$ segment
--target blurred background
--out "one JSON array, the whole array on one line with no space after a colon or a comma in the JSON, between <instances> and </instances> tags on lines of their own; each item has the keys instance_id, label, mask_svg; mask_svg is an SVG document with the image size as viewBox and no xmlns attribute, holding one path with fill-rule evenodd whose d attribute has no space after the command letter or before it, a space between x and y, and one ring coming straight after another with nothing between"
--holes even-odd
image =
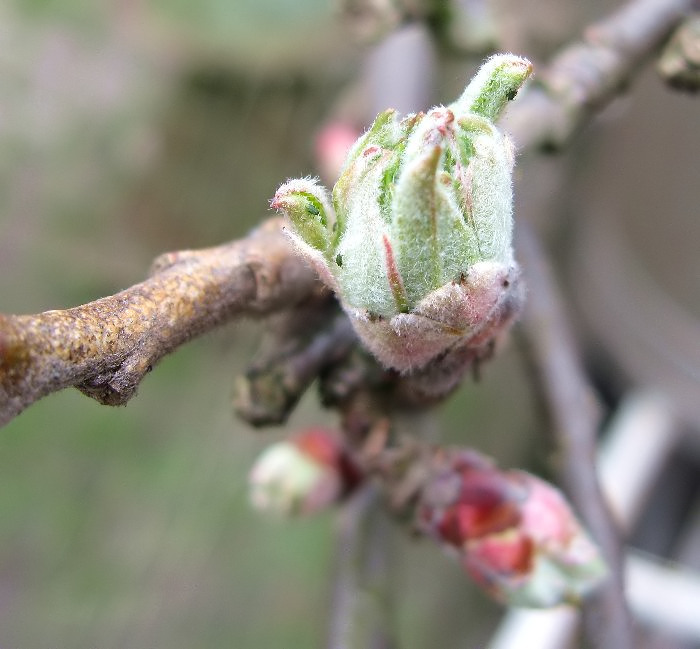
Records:
<instances>
[{"instance_id":1,"label":"blurred background","mask_svg":"<svg viewBox=\"0 0 700 649\"><path fill-rule=\"evenodd\" d=\"M492 45L542 61L617 3L542 0L466 2L466 23L433 13L434 43L425 30L416 37L421 45L389 60L375 47L396 18L365 20L360 1L347 16L330 0L9 0L0 7L0 312L29 313L84 303L142 280L154 256L167 250L210 246L240 236L267 215L268 200L286 177L315 174L314 143L319 127L340 115L361 127L383 105L371 73L391 60L392 77L410 88L417 60L434 67L411 98L424 97L425 105L397 107L411 111L454 98ZM234 418L230 404L231 383L248 359L257 336L251 323L237 323L187 345L161 362L126 408L110 409L69 390L43 399L0 431L0 647L13 649L159 647L309 648L320 645L324 636L332 544L333 516L288 523L264 521L248 509L245 476L255 455L284 430L254 431ZM630 93L610 106L562 156L524 160L517 173L518 209L539 226L554 254L589 365L609 413L631 384L664 387L689 430L698 428L700 280L700 164L700 108L690 97L669 91L649 68ZM523 466L548 475L551 451L526 364L515 342L484 371L480 383L467 382L435 415L443 440L476 446L506 466ZM397 531L390 540L398 597L392 613L404 648L483 646L502 614L440 552ZM668 521L656 551L670 552L676 530L698 493L694 445L688 442L678 520ZM290 420L289 429L334 420L319 409L312 389ZM406 2L417 16L422 4Z\"/></svg>"}]
</instances>

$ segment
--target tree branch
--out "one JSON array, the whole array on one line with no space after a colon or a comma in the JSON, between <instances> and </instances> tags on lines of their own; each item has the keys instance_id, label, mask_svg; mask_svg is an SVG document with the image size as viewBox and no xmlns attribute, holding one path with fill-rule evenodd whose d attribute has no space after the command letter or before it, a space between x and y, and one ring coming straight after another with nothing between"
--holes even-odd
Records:
<instances>
[{"instance_id":1,"label":"tree branch","mask_svg":"<svg viewBox=\"0 0 700 649\"><path fill-rule=\"evenodd\" d=\"M577 348L551 268L535 234L525 222L516 231L516 243L530 289L523 322L532 357L538 369L543 392L558 440L561 479L584 521L601 547L611 571L609 581L587 608L586 620L589 637L600 649L632 649L632 633L624 593L619 537L598 485L594 460L599 417L590 386L579 360ZM505 129L511 133L521 149L560 148L598 111L618 93L640 69L640 63L652 54L692 4L689 0L634 0L605 20L587 29L583 40L564 49L538 77L538 81L524 92L507 116Z\"/></svg>"},{"instance_id":2,"label":"tree branch","mask_svg":"<svg viewBox=\"0 0 700 649\"><path fill-rule=\"evenodd\" d=\"M5 423L42 396L73 385L100 402L113 405L123 404L134 394L139 382L160 358L184 342L234 317L267 313L296 304L313 289L315 276L296 256L280 232L280 222L275 219L245 239L208 250L173 253L158 258L151 278L118 294L76 308L28 316L0 316L0 425ZM510 114L510 129L521 146L549 145L561 146L575 130L633 74L642 58L649 55L690 4L690 0L637 0L587 33L587 41L565 49L540 76L540 84L527 91Z\"/></svg>"},{"instance_id":3,"label":"tree branch","mask_svg":"<svg viewBox=\"0 0 700 649\"><path fill-rule=\"evenodd\" d=\"M591 533L600 546L610 569L610 579L589 608L588 625L589 636L600 649L632 649L630 620L625 601L619 536L603 498L595 471L595 457L599 415L594 396L578 357L576 344L550 267L535 235L526 224L521 224L518 252L523 262L530 291L523 322L532 357L541 383L544 399L556 432L560 454L558 467L561 479L574 504Z\"/></svg>"},{"instance_id":4,"label":"tree branch","mask_svg":"<svg viewBox=\"0 0 700 649\"><path fill-rule=\"evenodd\" d=\"M238 377L234 385L233 404L237 415L254 426L263 426L283 423L309 386L325 368L339 364L358 342L350 323L330 291L324 287L294 308L269 318L264 335L259 348L243 376Z\"/></svg>"},{"instance_id":5,"label":"tree branch","mask_svg":"<svg viewBox=\"0 0 700 649\"><path fill-rule=\"evenodd\" d=\"M141 380L162 357L183 343L235 317L264 315L297 304L318 286L316 275L295 252L282 231L280 219L271 219L245 238L210 249L169 253L156 259L148 279L119 293L79 307L22 316L0 315L0 425L5 423L42 396L73 385L102 404L123 405L134 395Z\"/></svg>"},{"instance_id":6,"label":"tree branch","mask_svg":"<svg viewBox=\"0 0 700 649\"><path fill-rule=\"evenodd\" d=\"M692 0L633 0L609 17L585 30L582 40L563 49L544 70L537 70L534 82L521 95L504 120L504 129L512 135L520 149L547 148L560 149L596 113L619 93L641 68L640 64L654 53L673 28L691 7Z\"/></svg>"},{"instance_id":7,"label":"tree branch","mask_svg":"<svg viewBox=\"0 0 700 649\"><path fill-rule=\"evenodd\" d=\"M388 522L385 511L379 507L379 494L374 486L368 484L343 507L337 520L336 551L331 598L331 607L326 645L327 649L390 649L397 646L389 631L390 605L388 587L390 569L387 564Z\"/></svg>"}]
</instances>

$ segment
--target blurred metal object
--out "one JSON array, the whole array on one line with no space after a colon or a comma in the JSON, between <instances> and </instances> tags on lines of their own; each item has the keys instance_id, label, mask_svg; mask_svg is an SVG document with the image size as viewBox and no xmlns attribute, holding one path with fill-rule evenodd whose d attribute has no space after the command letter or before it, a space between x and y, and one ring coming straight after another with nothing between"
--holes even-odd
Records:
<instances>
[{"instance_id":1,"label":"blurred metal object","mask_svg":"<svg viewBox=\"0 0 700 649\"><path fill-rule=\"evenodd\" d=\"M660 475L679 439L679 429L668 403L658 393L642 392L628 397L614 418L600 450L597 465L600 482L607 501L623 533L628 534L640 516L656 478Z\"/></svg>"},{"instance_id":2,"label":"blurred metal object","mask_svg":"<svg viewBox=\"0 0 700 649\"><path fill-rule=\"evenodd\" d=\"M681 23L674 33L658 59L657 69L662 78L673 88L690 92L700 92L700 11L696 11Z\"/></svg>"},{"instance_id":3,"label":"blurred metal object","mask_svg":"<svg viewBox=\"0 0 700 649\"><path fill-rule=\"evenodd\" d=\"M578 610L570 606L561 606L554 609L541 610L511 609L504 618L497 632L488 646L488 649L520 649L524 647L535 647L539 649L562 649L569 646L578 626L580 616Z\"/></svg>"}]
</instances>

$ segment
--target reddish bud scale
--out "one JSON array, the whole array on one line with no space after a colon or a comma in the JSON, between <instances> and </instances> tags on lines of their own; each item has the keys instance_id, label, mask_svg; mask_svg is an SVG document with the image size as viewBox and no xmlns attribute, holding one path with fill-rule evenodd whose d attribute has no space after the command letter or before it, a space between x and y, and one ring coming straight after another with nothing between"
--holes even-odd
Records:
<instances>
[{"instance_id":1,"label":"reddish bud scale","mask_svg":"<svg viewBox=\"0 0 700 649\"><path fill-rule=\"evenodd\" d=\"M386 266L387 272L387 277L397 308L400 312L404 312L408 310L408 301L401 276L396 264L392 247L386 235L383 235L383 243L385 251Z\"/></svg>"},{"instance_id":2,"label":"reddish bud scale","mask_svg":"<svg viewBox=\"0 0 700 649\"><path fill-rule=\"evenodd\" d=\"M550 485L536 477L521 471L501 471L484 458L472 452L452 452L436 458L436 472L423 491L417 519L421 528L446 546L457 550L464 569L488 592L497 599L524 606L549 606L565 601L574 600L591 590L604 577L605 568L597 551L574 516L561 493Z\"/></svg>"},{"instance_id":3,"label":"reddish bud scale","mask_svg":"<svg viewBox=\"0 0 700 649\"><path fill-rule=\"evenodd\" d=\"M515 533L495 535L484 540L473 547L464 557L464 566L476 581L485 586L491 585L493 575L507 575L511 577L524 576L532 570L535 550L535 546L532 539L522 534Z\"/></svg>"},{"instance_id":4,"label":"reddish bud scale","mask_svg":"<svg viewBox=\"0 0 700 649\"><path fill-rule=\"evenodd\" d=\"M338 472L341 484L341 496L345 496L354 490L362 479L362 473L356 462L349 454L338 434L333 431L322 428L311 428L298 433L290 438L290 442L297 446L300 450L320 464Z\"/></svg>"},{"instance_id":5,"label":"reddish bud scale","mask_svg":"<svg viewBox=\"0 0 700 649\"><path fill-rule=\"evenodd\" d=\"M476 539L505 530L519 523L520 517L516 507L509 503L498 502L489 506L460 503L447 508L438 527L441 538L451 544L460 547L470 540Z\"/></svg>"}]
</instances>

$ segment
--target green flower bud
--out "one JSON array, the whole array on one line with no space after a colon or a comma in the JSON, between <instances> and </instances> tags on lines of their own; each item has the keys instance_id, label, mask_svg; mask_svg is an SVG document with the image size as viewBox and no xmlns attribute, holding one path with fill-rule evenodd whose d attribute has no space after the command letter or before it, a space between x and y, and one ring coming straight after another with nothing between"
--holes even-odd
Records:
<instances>
[{"instance_id":1,"label":"green flower bud","mask_svg":"<svg viewBox=\"0 0 700 649\"><path fill-rule=\"evenodd\" d=\"M338 296L363 342L385 365L403 371L419 369L454 346L486 346L513 319L520 301L519 272L512 255L512 173L514 154L510 141L492 123L531 73L531 63L512 55L497 55L487 61L456 102L398 120L394 110L384 111L351 149L331 198L324 188L311 179L291 180L279 188L271 205L287 214L295 242Z\"/></svg>"}]
</instances>

